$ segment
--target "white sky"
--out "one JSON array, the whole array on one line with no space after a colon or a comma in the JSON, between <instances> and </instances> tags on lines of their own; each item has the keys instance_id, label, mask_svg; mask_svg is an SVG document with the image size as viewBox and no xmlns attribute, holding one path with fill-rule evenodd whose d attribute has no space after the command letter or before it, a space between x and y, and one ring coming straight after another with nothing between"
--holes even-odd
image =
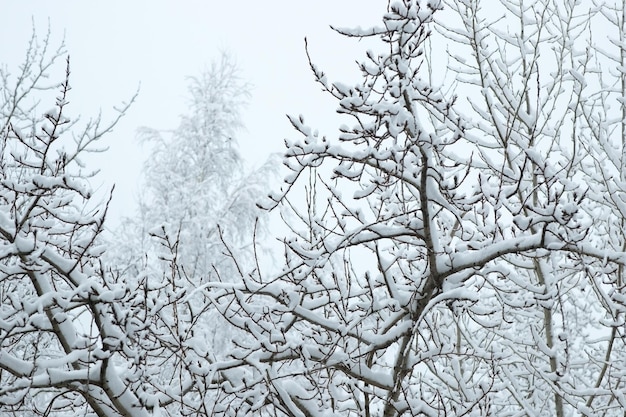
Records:
<instances>
[{"instance_id":1,"label":"white sky","mask_svg":"<svg viewBox=\"0 0 626 417\"><path fill-rule=\"evenodd\" d=\"M94 117L101 109L105 119L114 114L111 108L130 98L140 85L139 98L124 119L107 139L110 150L95 161L103 171L98 180L108 186L116 182L114 201L109 220L125 215L134 207L134 195L143 158L141 149L135 142L135 132L141 125L164 130L177 127L179 115L185 113L186 76L195 75L223 50L231 51L240 65L243 77L254 85L251 104L245 112L244 122L248 129L239 137L242 153L253 164L260 164L270 152L283 151L283 138L297 136L285 118L285 113L304 114L308 123L331 135L338 124L334 112L336 104L320 92L319 86L315 85L306 60L303 38L307 36L314 61L334 80L348 81L356 78L357 70L354 61L362 56L363 47L354 40L344 39L329 28L330 24L341 26L367 26L379 23L388 3L383 0L327 0L305 1L198 0L68 1L57 2L0 0L2 15L0 27L0 61L14 70L22 62L34 22L37 33L43 38L49 22L55 47L64 36L71 59L71 116ZM63 62L59 60L59 70L63 70Z\"/></svg>"}]
</instances>

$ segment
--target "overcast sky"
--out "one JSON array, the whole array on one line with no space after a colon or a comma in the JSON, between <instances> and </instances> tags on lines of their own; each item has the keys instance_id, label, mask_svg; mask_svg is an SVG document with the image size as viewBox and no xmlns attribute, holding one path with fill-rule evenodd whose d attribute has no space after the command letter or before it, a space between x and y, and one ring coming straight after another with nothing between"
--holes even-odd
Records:
<instances>
[{"instance_id":1,"label":"overcast sky","mask_svg":"<svg viewBox=\"0 0 626 417\"><path fill-rule=\"evenodd\" d=\"M116 218L132 209L142 161L142 150L135 140L136 128L143 126L161 129L176 128L179 115L185 112L186 77L195 75L223 50L229 51L238 61L244 78L253 84L251 104L245 112L244 122L248 128L239 139L243 154L251 164L260 164L270 152L282 151L284 137L296 137L284 114L304 114L309 122L329 134L337 124L334 102L320 92L319 86L315 85L306 60L303 38L307 36L313 58L328 74L331 80L355 80L358 74L354 61L362 55L363 45L343 38L330 29L328 25L349 26L377 24L386 9L386 0L251 1L218 0L86 1L3 1L0 50L0 61L14 69L21 63L33 26L42 38L50 25L53 43L57 44L64 38L71 60L72 112L79 112L84 117L95 116L101 109L104 117L115 114L111 108L130 98L140 88L138 99L125 118L107 139L111 149L97 160L103 171L98 181L106 186L117 183L111 217Z\"/></svg>"}]
</instances>

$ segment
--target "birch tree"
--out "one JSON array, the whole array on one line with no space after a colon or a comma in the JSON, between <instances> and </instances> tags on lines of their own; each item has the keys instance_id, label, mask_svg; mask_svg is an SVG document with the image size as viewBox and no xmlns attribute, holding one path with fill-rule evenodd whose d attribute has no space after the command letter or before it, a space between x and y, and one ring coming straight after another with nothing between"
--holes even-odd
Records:
<instances>
[{"instance_id":1,"label":"birch tree","mask_svg":"<svg viewBox=\"0 0 626 417\"><path fill-rule=\"evenodd\" d=\"M138 138L148 150L143 169L143 184L136 216L125 219L115 241L118 248L110 258L122 267L117 272L127 280L134 280L137 275L149 275L152 282L160 282L172 292L190 291L208 281L209 276L216 273L224 280L230 280L237 274L231 258L224 255L224 241L229 243L240 258L254 259L251 243L257 233L259 239L265 229L264 214L256 206L256 199L267 192L266 187L275 174L270 160L260 168L247 172L244 160L239 151L237 138L244 126L242 122L243 112L249 99L251 86L242 80L235 59L227 53L222 53L218 60L214 60L198 77L189 77L187 113L180 116L180 124L172 131L160 131L146 127L139 129ZM220 355L227 349L232 333L221 320L220 314L215 313L206 317L203 325L195 324L195 333L202 332L215 354ZM175 317L171 310L167 315Z\"/></svg>"},{"instance_id":2,"label":"birch tree","mask_svg":"<svg viewBox=\"0 0 626 417\"><path fill-rule=\"evenodd\" d=\"M206 275L221 254L218 224L233 241L246 242L250 240L258 212L253 197L267 180L268 172L255 172L246 174L243 159L239 152L237 138L243 128L242 113L248 102L251 87L240 78L238 67L232 56L223 52L219 59L214 61L198 76L189 78L187 112L181 116L179 126L171 131L159 131L148 127L139 129L138 136L149 152L144 164L143 177L143 187L139 210L144 236L163 225L170 236L178 236L180 241L179 260L189 275Z\"/></svg>"}]
</instances>

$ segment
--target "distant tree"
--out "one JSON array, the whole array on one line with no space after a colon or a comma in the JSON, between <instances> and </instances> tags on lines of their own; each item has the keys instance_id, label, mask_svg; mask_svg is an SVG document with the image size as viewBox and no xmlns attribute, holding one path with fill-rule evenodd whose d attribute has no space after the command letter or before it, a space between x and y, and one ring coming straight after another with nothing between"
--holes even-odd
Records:
<instances>
[{"instance_id":1,"label":"distant tree","mask_svg":"<svg viewBox=\"0 0 626 417\"><path fill-rule=\"evenodd\" d=\"M227 235L241 242L249 241L258 214L254 202L255 190L268 179L245 175L244 162L237 148L237 136L243 127L241 111L247 105L250 87L239 78L239 71L232 57L223 52L220 60L213 62L200 76L189 78L189 90L188 113L182 116L178 127L170 133L163 133L146 127L140 131L140 139L151 148L144 167L144 196L140 202L145 223L152 226L165 226L172 235L180 233L180 261L190 275L202 274L206 275L221 254L217 225L221 226Z\"/></svg>"},{"instance_id":2,"label":"distant tree","mask_svg":"<svg viewBox=\"0 0 626 417\"><path fill-rule=\"evenodd\" d=\"M223 279L228 280L235 274L232 258L224 253L223 239L227 240L238 254L254 260L251 244L260 218L266 215L255 206L258 196L266 193L267 185L275 173L270 162L256 170L246 173L244 161L238 149L237 137L243 127L241 113L247 104L251 87L241 80L236 63L228 53L222 53L220 59L215 61L198 76L189 78L187 114L181 116L179 126L171 132L163 132L148 128L139 129L139 138L149 151L144 164L143 176L144 184L140 197L138 215L124 220L122 228L124 232L118 233L116 256L126 260L119 263L125 268L135 264L134 272L140 270L158 276L171 269L169 256L175 256L175 266L181 279L181 288L193 289L207 281L210 274L217 272ZM215 324L221 317L217 313L206 330L210 333L211 346L218 350L223 350L229 333ZM261 221L259 233L264 230L265 223Z\"/></svg>"},{"instance_id":3,"label":"distant tree","mask_svg":"<svg viewBox=\"0 0 626 417\"><path fill-rule=\"evenodd\" d=\"M363 79L353 86L329 81L327 75L311 62L314 79L339 102L337 111L351 121L333 138L321 136L298 116L289 119L303 139L288 142L285 163L292 171L280 193L272 195L268 208L279 206L292 213L288 223L293 233L285 239L283 271L275 275L241 274L242 282L209 284L209 296L232 325L249 334L225 361L210 366L222 376L216 415L345 416L474 415L622 415L625 406L623 363L624 348L623 219L623 148L624 75L623 7L584 4L576 1L501 1L502 7L483 10L479 1L451 2L391 1L381 25L364 29L334 29L350 38L378 38L384 45L357 63ZM602 15L615 27L614 52L596 51L591 29ZM448 51L451 61L446 75L436 50ZM304 188L304 201L292 190ZM605 54L615 61L606 66Z\"/></svg>"}]
</instances>

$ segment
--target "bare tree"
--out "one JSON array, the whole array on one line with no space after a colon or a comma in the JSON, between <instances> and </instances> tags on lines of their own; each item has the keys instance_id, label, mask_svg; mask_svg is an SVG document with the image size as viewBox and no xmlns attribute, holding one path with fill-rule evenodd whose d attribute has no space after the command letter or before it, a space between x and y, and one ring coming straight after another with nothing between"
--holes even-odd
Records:
<instances>
[{"instance_id":1,"label":"bare tree","mask_svg":"<svg viewBox=\"0 0 626 417\"><path fill-rule=\"evenodd\" d=\"M230 361L212 366L216 370L237 368L236 379L225 371L221 402L224 414L396 416L409 415L592 415L599 411L615 416L623 410L622 365L612 364L623 311L621 275L623 255L622 239L597 245L615 227L595 218L622 199L609 173L596 167L612 149L597 150L591 130L603 140L614 136L611 124L598 128L597 110L608 111L607 83L597 82L590 91L586 80L601 74L592 45L591 27L599 10L574 1L502 2L502 9L484 11L480 2L422 2L405 0L391 3L380 27L334 30L354 39L376 37L384 44L358 63L363 79L354 86L328 80L327 74L310 62L316 81L339 102L337 111L352 122L341 127L337 139L320 136L298 116L289 119L303 139L288 143L285 164L293 171L267 208L279 205L292 213L291 236L285 239L283 272L272 276L242 275L243 282L226 286L216 282L209 293L215 305L231 323L253 337L239 344ZM590 199L591 183L599 179L613 200L604 208L606 197ZM435 49L446 49L452 58L449 67L441 67ZM622 15L607 7L598 6L604 16ZM579 123L585 113L590 121L582 130ZM306 198L303 204L297 191L303 186Z\"/></svg>"},{"instance_id":2,"label":"bare tree","mask_svg":"<svg viewBox=\"0 0 626 417\"><path fill-rule=\"evenodd\" d=\"M41 41L33 34L24 62L15 77L6 68L2 70L2 95L0 119L1 151L0 170L0 238L2 248L0 270L0 407L5 415L51 415L60 410L82 410L86 405L98 415L136 415L133 410L139 403L137 396L125 388L112 357L114 351L122 348L119 327L115 317L113 303L124 296L124 289L104 276L99 261L103 248L97 243L108 205L94 205L88 182L93 173L85 168L81 159L86 152L98 151L98 140L110 131L129 106L124 106L110 124L105 124L98 118L89 121L81 127L68 117L66 107L69 101L69 57L65 79L61 84L49 86L46 77L55 62L64 55L63 45L53 51L49 36ZM32 101L44 92L56 90L58 95L51 110L42 111L40 102Z\"/></svg>"}]
</instances>

